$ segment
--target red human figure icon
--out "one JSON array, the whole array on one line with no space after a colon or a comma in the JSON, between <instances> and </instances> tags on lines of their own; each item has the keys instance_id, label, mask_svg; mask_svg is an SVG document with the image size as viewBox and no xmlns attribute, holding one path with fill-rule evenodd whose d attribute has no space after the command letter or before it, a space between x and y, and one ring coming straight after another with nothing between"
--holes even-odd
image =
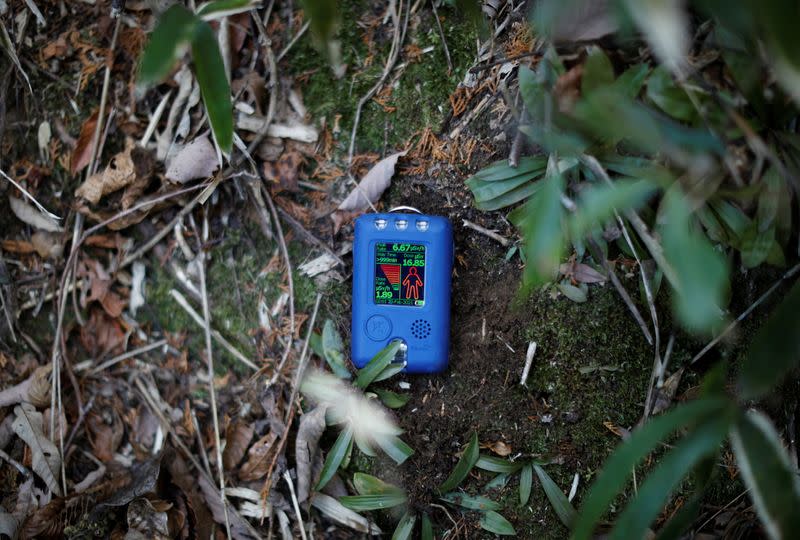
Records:
<instances>
[{"instance_id":1,"label":"red human figure icon","mask_svg":"<svg viewBox=\"0 0 800 540\"><path fill-rule=\"evenodd\" d=\"M405 297L408 299L413 298L417 300L419 299L419 287L425 285L419 275L416 267L411 267L407 275L402 283L406 288L406 292Z\"/></svg>"}]
</instances>

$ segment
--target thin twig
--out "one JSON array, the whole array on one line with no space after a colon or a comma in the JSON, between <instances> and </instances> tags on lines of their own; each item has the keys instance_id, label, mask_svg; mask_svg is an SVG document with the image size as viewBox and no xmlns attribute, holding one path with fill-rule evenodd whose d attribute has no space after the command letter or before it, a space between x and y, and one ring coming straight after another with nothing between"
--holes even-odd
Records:
<instances>
[{"instance_id":1,"label":"thin twig","mask_svg":"<svg viewBox=\"0 0 800 540\"><path fill-rule=\"evenodd\" d=\"M496 241L505 247L507 247L512 242L507 238L493 231L485 228L479 225L465 219L463 221L463 226L473 230L490 238Z\"/></svg>"},{"instance_id":2,"label":"thin twig","mask_svg":"<svg viewBox=\"0 0 800 540\"><path fill-rule=\"evenodd\" d=\"M302 517L299 506L291 476L288 470L284 472L283 477L285 481L288 485L293 506L298 522L298 526L303 540L307 540L304 523Z\"/></svg>"},{"instance_id":3,"label":"thin twig","mask_svg":"<svg viewBox=\"0 0 800 540\"><path fill-rule=\"evenodd\" d=\"M318 247L333 257L340 265L345 266L343 259L338 255L326 244L320 240L310 232L295 218L281 207L276 207L279 214L283 219L303 240Z\"/></svg>"},{"instance_id":4,"label":"thin twig","mask_svg":"<svg viewBox=\"0 0 800 540\"><path fill-rule=\"evenodd\" d=\"M392 16L395 26L395 30L388 58L381 76L374 86L360 99L357 105L355 114L348 153L348 165L352 164L355 148L355 140L363 107L366 103L370 101L383 85L394 67L399 57L405 37L410 11L410 6L407 7L406 14L404 23L401 19L403 0L399 0L397 10L392 9Z\"/></svg>"},{"instance_id":5,"label":"thin twig","mask_svg":"<svg viewBox=\"0 0 800 540\"><path fill-rule=\"evenodd\" d=\"M276 62L280 62L283 58L295 44L304 34L308 30L311 20L305 22L305 23L297 33L281 52L277 56L275 59Z\"/></svg>"},{"instance_id":6,"label":"thin twig","mask_svg":"<svg viewBox=\"0 0 800 540\"><path fill-rule=\"evenodd\" d=\"M210 335L216 341L230 354L235 358L253 370L258 371L259 367L251 361L239 351L216 329L210 328ZM199 315L180 292L175 289L171 289L170 294L173 298L200 327L206 327L205 319Z\"/></svg>"},{"instance_id":7,"label":"thin twig","mask_svg":"<svg viewBox=\"0 0 800 540\"><path fill-rule=\"evenodd\" d=\"M526 354L526 358L524 368L521 376L520 383L521 385L526 386L530 370L537 348L537 343L534 341L530 341Z\"/></svg>"},{"instance_id":8,"label":"thin twig","mask_svg":"<svg viewBox=\"0 0 800 540\"><path fill-rule=\"evenodd\" d=\"M210 320L210 314L206 283L205 268L205 252L200 248L198 255L198 261L197 265L201 290L205 340L207 365L209 381L209 391L210 397L216 449L215 453L219 476L219 482L220 496L223 507L227 538L231 538L230 520L228 514L228 507L225 492L225 482L218 412L216 400L215 377ZM208 242L208 223L207 216L204 216L202 235L203 242Z\"/></svg>"},{"instance_id":9,"label":"thin twig","mask_svg":"<svg viewBox=\"0 0 800 540\"><path fill-rule=\"evenodd\" d=\"M208 458L196 414L193 407L191 413L193 429L201 458L206 472L210 478L214 476L213 475Z\"/></svg>"},{"instance_id":10,"label":"thin twig","mask_svg":"<svg viewBox=\"0 0 800 540\"><path fill-rule=\"evenodd\" d=\"M137 387L142 398L150 410L160 421L163 429L171 436L174 444L192 464L198 472L198 474L202 475L212 488L216 491L212 477L207 474L195 457L180 437L176 433L172 423L164 415L163 410L168 407L160 400L160 396L157 396L158 402L155 401L156 397L152 396L139 377L135 377L134 382ZM259 539L262 538L249 521L242 518L234 506L229 504L225 498L224 503L225 507L229 507L228 511L239 519L248 529L248 531L253 538Z\"/></svg>"},{"instance_id":11,"label":"thin twig","mask_svg":"<svg viewBox=\"0 0 800 540\"><path fill-rule=\"evenodd\" d=\"M634 211L629 211L624 213L650 252L653 258L661 268L665 276L671 284L676 290L680 290L680 285L678 281L674 270L665 257L663 253L663 249L657 240L650 234L646 225ZM613 183L602 165L593 156L587 155L583 155L580 160L608 184L613 186Z\"/></svg>"},{"instance_id":12,"label":"thin twig","mask_svg":"<svg viewBox=\"0 0 800 540\"><path fill-rule=\"evenodd\" d=\"M19 471L21 474L27 478L31 478L32 474L30 470L7 454L7 453L0 448L0 458L6 461Z\"/></svg>"},{"instance_id":13,"label":"thin twig","mask_svg":"<svg viewBox=\"0 0 800 540\"><path fill-rule=\"evenodd\" d=\"M605 257L598 244L592 239L588 239L587 246L591 255L595 260L600 262L610 279L612 284L615 288L642 331L649 345L653 345L653 339L648 327L639 310L634 303L629 294L620 281L614 269Z\"/></svg>"},{"instance_id":14,"label":"thin twig","mask_svg":"<svg viewBox=\"0 0 800 540\"><path fill-rule=\"evenodd\" d=\"M491 68L498 65L532 56L537 56L542 53L539 51L532 51L530 52L524 53L514 56L501 58L497 60L484 64L470 68L468 72L475 73Z\"/></svg>"},{"instance_id":15,"label":"thin twig","mask_svg":"<svg viewBox=\"0 0 800 540\"><path fill-rule=\"evenodd\" d=\"M77 433L78 430L85 418L87 414L91 409L93 405L95 398L93 394L88 401L80 410L78 419L72 429L65 443L65 450L68 449Z\"/></svg>"},{"instance_id":16,"label":"thin twig","mask_svg":"<svg viewBox=\"0 0 800 540\"><path fill-rule=\"evenodd\" d=\"M297 396L302 379L309 357L308 351L311 337L313 334L314 327L322 297L319 292L316 297L315 303L311 317L309 321L309 325L298 365L293 379L291 396L289 402L291 408L294 401Z\"/></svg>"},{"instance_id":17,"label":"thin twig","mask_svg":"<svg viewBox=\"0 0 800 540\"><path fill-rule=\"evenodd\" d=\"M143 354L152 350L163 346L167 344L167 339L162 339L153 343L137 348L114 357L91 369L90 374L94 375L127 359Z\"/></svg>"},{"instance_id":18,"label":"thin twig","mask_svg":"<svg viewBox=\"0 0 800 540\"><path fill-rule=\"evenodd\" d=\"M439 18L436 6L436 0L431 0L431 4L434 17L437 27L442 43L448 67L448 75L452 73L453 69L453 66L447 43L446 39L441 22Z\"/></svg>"},{"instance_id":19,"label":"thin twig","mask_svg":"<svg viewBox=\"0 0 800 540\"><path fill-rule=\"evenodd\" d=\"M284 353L277 369L273 376L273 380L280 374L287 359L290 353L295 333L295 309L294 286L291 263L281 224L279 219L275 205L266 187L262 185L262 189L273 219L281 252L284 258L286 268L289 303L290 333L288 337Z\"/></svg>"},{"instance_id":20,"label":"thin twig","mask_svg":"<svg viewBox=\"0 0 800 540\"><path fill-rule=\"evenodd\" d=\"M744 311L717 336L713 339L700 351L694 356L690 362L691 365L701 358L727 335L743 320L755 309L777 290L783 282L796 274L800 268L800 264L797 264L785 272L779 279L752 304Z\"/></svg>"},{"instance_id":21,"label":"thin twig","mask_svg":"<svg viewBox=\"0 0 800 540\"><path fill-rule=\"evenodd\" d=\"M270 76L268 87L270 92L270 96L266 118L261 128L256 134L253 139L249 144L247 150L247 154L252 155L266 136L275 114L277 102L277 89L279 88L277 77L277 63L271 47L271 41L267 34L266 30L263 23L257 16L252 16L254 20L264 43L266 51L267 64ZM232 165L234 169L241 163L245 156L240 156L237 162Z\"/></svg>"}]
</instances>

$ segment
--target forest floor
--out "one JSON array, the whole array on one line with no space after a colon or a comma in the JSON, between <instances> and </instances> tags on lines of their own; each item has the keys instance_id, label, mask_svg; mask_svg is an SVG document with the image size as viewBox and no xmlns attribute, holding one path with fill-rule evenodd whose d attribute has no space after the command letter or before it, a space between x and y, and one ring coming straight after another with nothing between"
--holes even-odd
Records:
<instances>
[{"instance_id":1,"label":"forest floor","mask_svg":"<svg viewBox=\"0 0 800 540\"><path fill-rule=\"evenodd\" d=\"M400 467L383 458L354 458L345 472L367 471L406 489L411 507L431 514L437 531L468 539L482 536L473 515L449 512L437 502L434 489L450 473L471 433L476 432L484 452L507 458L535 457L548 463L546 470L577 507L606 457L641 417L653 362L653 349L610 283L589 284L587 301L579 304L553 289L522 295L518 234L500 212L479 212L464 181L487 164L507 158L516 132L512 111L502 92L502 64L475 73L472 87L462 84L476 59L477 32L451 8L440 7L441 34L428 3L411 15L402 57L377 96L365 105L348 171L348 149L356 104L380 76L392 36L381 3L346 2L340 36L347 75L336 79L307 32L292 44L304 21L280 2L265 25L275 51L287 50L272 92L280 92L279 116L288 117L290 89L307 110L300 122L317 128L320 140L310 143L269 138L255 158L265 177L281 221L254 200L246 177L227 180L155 246L127 266L124 258L170 224L195 193L168 200L119 230L99 229L86 239L75 263L81 291L56 300L77 212L85 214L88 227L124 208L111 196L89 209L73 195L84 174L69 162L86 151L102 89L105 56L113 27L106 4L38 2L50 25L41 29L31 19L18 51L35 92L29 93L12 63L3 63L0 168L25 185L46 208L63 217L66 227L44 234L16 217L8 199L15 189L0 180L0 224L4 262L0 282L13 301L16 333L0 326L1 416L7 429L17 413L8 389L31 380L42 387L36 403L46 434L51 413L51 350L64 356L66 373L52 386L61 396L64 467L69 496L48 498L39 479L20 526L27 536L86 538L90 531L120 537L131 528L134 496L152 492L151 506L169 516L170 537L209 531L222 520L213 500L214 486L192 484L192 459L181 453L183 444L202 471L215 471L215 447L204 329L177 300L181 296L203 317L196 253L204 252L210 325L231 343L227 349L214 342L216 401L230 486L258 494L268 482L274 507L295 520L282 472L294 468L295 452L291 388L305 338L329 320L349 343L352 225L335 230L330 215L358 180L383 156L406 150L378 208L406 205L451 219L455 235L450 366L439 376L398 376L380 385L411 396L406 406L393 412L415 454ZM124 25L113 65L109 103L115 110L98 161L100 171L132 140L139 140L162 97L179 86L174 81L140 98L131 91L137 63L153 14L129 1L132 25ZM666 289L656 298L662 339L675 336L670 369L686 368L667 401L695 395L700 378L714 358L739 358L767 309L759 309L732 337L695 365L688 362L706 344L673 327ZM567 532L538 486L525 506L518 505L518 477L491 491L521 538L566 538ZM0 500L9 513L17 506L33 462L25 441L1 427ZM498 36L496 58L527 51L533 46L522 12L510 13L507 29ZM780 274L738 275L730 312L741 313ZM719 471L709 502L709 514L744 492L731 461ZM234 87L246 90L254 32L243 17ZM625 287L642 312L637 263L618 253L614 260ZM235 504L249 524L235 534L268 533L257 516L258 504L246 497ZM153 181L139 190L140 198L182 187L162 182L164 165L157 160ZM331 252L344 261L313 277L299 268ZM345 538L352 533L315 513L319 534ZM475 470L463 488L475 494L492 476ZM538 344L526 385L519 382L530 342ZM293 280L291 293L277 227L284 231ZM679 508L691 486L682 486L664 516ZM155 475L135 465L156 461L167 474ZM498 233L502 243L464 224L468 222ZM374 518L385 531L393 529L391 515ZM25 12L24 2L7 2L13 16ZM142 285L143 302L134 310L129 304ZM290 351L282 373L278 368L285 350ZM327 449L334 438L326 434L320 446ZM42 123L52 132L42 144ZM449 71L442 35L454 67ZM264 384L277 372L278 386ZM60 328L58 305L66 307Z\"/></svg>"}]
</instances>

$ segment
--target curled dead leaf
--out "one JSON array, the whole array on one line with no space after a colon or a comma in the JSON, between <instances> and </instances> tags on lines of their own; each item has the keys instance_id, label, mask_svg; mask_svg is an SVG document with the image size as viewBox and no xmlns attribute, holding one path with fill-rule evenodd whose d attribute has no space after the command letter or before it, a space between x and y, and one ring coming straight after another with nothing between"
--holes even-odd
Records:
<instances>
[{"instance_id":1,"label":"curled dead leaf","mask_svg":"<svg viewBox=\"0 0 800 540\"><path fill-rule=\"evenodd\" d=\"M92 175L76 190L75 195L83 198L93 204L97 204L103 196L123 188L134 182L136 178L136 171L131 153L134 147L133 141L128 139L124 150L113 157L104 171Z\"/></svg>"},{"instance_id":2,"label":"curled dead leaf","mask_svg":"<svg viewBox=\"0 0 800 540\"><path fill-rule=\"evenodd\" d=\"M86 424L91 436L90 440L94 454L100 461L105 462L111 461L122 440L124 434L123 423L113 403L106 399L100 399L96 405L86 417Z\"/></svg>"},{"instance_id":3,"label":"curled dead leaf","mask_svg":"<svg viewBox=\"0 0 800 540\"><path fill-rule=\"evenodd\" d=\"M297 150L290 150L285 152L274 162L268 162L264 164L264 172L266 179L270 180L278 185L279 189L294 192L299 190L298 182L300 175L300 169L304 162L303 156Z\"/></svg>"},{"instance_id":4,"label":"curled dead leaf","mask_svg":"<svg viewBox=\"0 0 800 540\"><path fill-rule=\"evenodd\" d=\"M39 408L45 407L50 404L50 393L51 383L48 377L53 365L49 364L45 366L38 367L30 377L24 381L14 386L0 391L0 407L4 407L17 404L23 402L28 402Z\"/></svg>"},{"instance_id":5,"label":"curled dead leaf","mask_svg":"<svg viewBox=\"0 0 800 540\"><path fill-rule=\"evenodd\" d=\"M499 440L489 445L489 449L494 453L502 457L505 457L511 454L512 452L511 446L502 441Z\"/></svg>"}]
</instances>

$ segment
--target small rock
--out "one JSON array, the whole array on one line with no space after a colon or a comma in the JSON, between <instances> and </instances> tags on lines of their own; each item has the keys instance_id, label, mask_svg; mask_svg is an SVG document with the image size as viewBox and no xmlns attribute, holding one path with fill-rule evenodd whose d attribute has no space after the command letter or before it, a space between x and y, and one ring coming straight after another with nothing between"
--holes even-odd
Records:
<instances>
[{"instance_id":1,"label":"small rock","mask_svg":"<svg viewBox=\"0 0 800 540\"><path fill-rule=\"evenodd\" d=\"M572 411L567 411L562 414L562 420L566 423L573 424L577 423L580 419L580 415L576 412Z\"/></svg>"}]
</instances>

